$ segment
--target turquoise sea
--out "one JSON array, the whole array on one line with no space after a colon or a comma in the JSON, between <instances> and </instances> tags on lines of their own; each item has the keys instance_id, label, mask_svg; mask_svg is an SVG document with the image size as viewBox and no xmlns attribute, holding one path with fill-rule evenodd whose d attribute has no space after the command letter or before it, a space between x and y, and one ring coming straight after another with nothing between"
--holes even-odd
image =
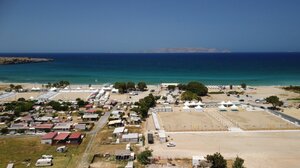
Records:
<instances>
[{"instance_id":1,"label":"turquoise sea","mask_svg":"<svg viewBox=\"0 0 300 168\"><path fill-rule=\"evenodd\" d=\"M54 58L53 62L11 65L0 65L0 82L19 82L42 83L53 82L61 80L67 80L72 83L89 84L112 83L116 81L144 81L150 84L155 84L163 82L178 82L199 81L208 84L239 84L243 82L252 85L300 85L300 53L219 53L175 54L97 54L77 53L61 54L57 53L39 54L25 53L27 54L1 54L1 56L26 56L33 57Z\"/></svg>"}]
</instances>

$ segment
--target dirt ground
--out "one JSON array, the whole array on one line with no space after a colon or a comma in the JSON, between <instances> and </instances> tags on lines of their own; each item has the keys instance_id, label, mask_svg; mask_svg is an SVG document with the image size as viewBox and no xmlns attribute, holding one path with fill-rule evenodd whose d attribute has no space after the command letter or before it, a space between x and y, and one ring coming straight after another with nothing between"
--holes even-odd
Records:
<instances>
[{"instance_id":1,"label":"dirt ground","mask_svg":"<svg viewBox=\"0 0 300 168\"><path fill-rule=\"evenodd\" d=\"M209 131L222 130L226 130L226 128L219 123L216 119L212 118L205 113L203 112L160 112L158 116L159 116L160 124L166 131Z\"/></svg>"},{"instance_id":2,"label":"dirt ground","mask_svg":"<svg viewBox=\"0 0 300 168\"><path fill-rule=\"evenodd\" d=\"M51 98L54 100L58 100L73 101L77 99L78 98L79 98L83 100L87 100L87 98L93 93L89 92L60 92L62 93L58 93L55 97Z\"/></svg>"},{"instance_id":3,"label":"dirt ground","mask_svg":"<svg viewBox=\"0 0 300 168\"><path fill-rule=\"evenodd\" d=\"M226 159L231 159L236 157L237 155L245 160L246 167L258 167L271 168L294 167L299 167L300 145L300 132L287 132L244 132L236 133L238 132L210 133L194 133L168 134L176 144L176 147L169 148L164 144L160 144L150 145L150 149L154 149L153 153L155 157L169 158L190 158L194 155L201 155L205 156L208 154L212 154L219 151Z\"/></svg>"},{"instance_id":4,"label":"dirt ground","mask_svg":"<svg viewBox=\"0 0 300 168\"><path fill-rule=\"evenodd\" d=\"M300 109L292 108L284 108L284 109L283 113L289 115L298 119L300 119Z\"/></svg>"},{"instance_id":5,"label":"dirt ground","mask_svg":"<svg viewBox=\"0 0 300 168\"><path fill-rule=\"evenodd\" d=\"M264 111L250 111L252 112L245 111L242 111L238 112L223 112L222 114L230 119L235 123L241 128L245 130L261 130L290 129L300 129L300 127L298 127L280 118L270 114Z\"/></svg>"}]
</instances>

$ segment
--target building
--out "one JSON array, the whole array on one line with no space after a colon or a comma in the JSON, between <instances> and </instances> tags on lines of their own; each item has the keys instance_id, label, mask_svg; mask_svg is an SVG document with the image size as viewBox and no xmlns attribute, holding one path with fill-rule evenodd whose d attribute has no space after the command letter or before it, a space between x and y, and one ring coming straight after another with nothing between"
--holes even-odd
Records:
<instances>
[{"instance_id":1,"label":"building","mask_svg":"<svg viewBox=\"0 0 300 168\"><path fill-rule=\"evenodd\" d=\"M125 129L125 127L118 127L114 129L113 134L114 136L119 137L122 135Z\"/></svg>"},{"instance_id":2,"label":"building","mask_svg":"<svg viewBox=\"0 0 300 168\"><path fill-rule=\"evenodd\" d=\"M29 129L29 128L27 124L28 123L14 123L16 124L12 124L8 129L10 133L25 133L30 130Z\"/></svg>"},{"instance_id":3,"label":"building","mask_svg":"<svg viewBox=\"0 0 300 168\"><path fill-rule=\"evenodd\" d=\"M122 120L120 119L118 120L112 120L108 122L108 126L113 127L120 127L124 126L124 124Z\"/></svg>"},{"instance_id":4,"label":"building","mask_svg":"<svg viewBox=\"0 0 300 168\"><path fill-rule=\"evenodd\" d=\"M70 144L80 144L82 141L82 134L79 132L74 132L73 134L72 132L68 139Z\"/></svg>"},{"instance_id":5,"label":"building","mask_svg":"<svg viewBox=\"0 0 300 168\"><path fill-rule=\"evenodd\" d=\"M115 152L115 156L116 160L134 160L134 153L129 150L118 150L116 151Z\"/></svg>"},{"instance_id":6,"label":"building","mask_svg":"<svg viewBox=\"0 0 300 168\"><path fill-rule=\"evenodd\" d=\"M53 143L58 144L65 144L67 141L70 134L71 133L61 133L59 134L55 137L54 137L53 141L54 139Z\"/></svg>"},{"instance_id":7,"label":"building","mask_svg":"<svg viewBox=\"0 0 300 168\"><path fill-rule=\"evenodd\" d=\"M48 133L43 136L42 136L41 140L41 144L52 144L53 142L53 140L57 135L59 133L55 132L50 132Z\"/></svg>"},{"instance_id":8,"label":"building","mask_svg":"<svg viewBox=\"0 0 300 168\"><path fill-rule=\"evenodd\" d=\"M97 114L84 114L82 118L84 122L85 121L97 121L99 119L99 115Z\"/></svg>"},{"instance_id":9,"label":"building","mask_svg":"<svg viewBox=\"0 0 300 168\"><path fill-rule=\"evenodd\" d=\"M205 156L193 156L192 159L192 165L193 167L197 167L200 166L200 162L203 161L207 160L203 157Z\"/></svg>"},{"instance_id":10,"label":"building","mask_svg":"<svg viewBox=\"0 0 300 168\"><path fill-rule=\"evenodd\" d=\"M121 139L123 143L124 142L138 143L139 139L139 137L138 133L131 133L127 134L123 134Z\"/></svg>"},{"instance_id":11,"label":"building","mask_svg":"<svg viewBox=\"0 0 300 168\"><path fill-rule=\"evenodd\" d=\"M55 124L39 124L35 126L34 127L36 132L50 132L54 125Z\"/></svg>"},{"instance_id":12,"label":"building","mask_svg":"<svg viewBox=\"0 0 300 168\"><path fill-rule=\"evenodd\" d=\"M87 128L86 124L76 124L74 127L75 130L79 131L83 131L87 130Z\"/></svg>"},{"instance_id":13,"label":"building","mask_svg":"<svg viewBox=\"0 0 300 168\"><path fill-rule=\"evenodd\" d=\"M167 137L165 131L163 130L159 130L159 132L158 133L160 142L164 143L165 142L167 141Z\"/></svg>"},{"instance_id":14,"label":"building","mask_svg":"<svg viewBox=\"0 0 300 168\"><path fill-rule=\"evenodd\" d=\"M70 131L72 127L72 123L57 123L53 128L53 130L58 131Z\"/></svg>"}]
</instances>

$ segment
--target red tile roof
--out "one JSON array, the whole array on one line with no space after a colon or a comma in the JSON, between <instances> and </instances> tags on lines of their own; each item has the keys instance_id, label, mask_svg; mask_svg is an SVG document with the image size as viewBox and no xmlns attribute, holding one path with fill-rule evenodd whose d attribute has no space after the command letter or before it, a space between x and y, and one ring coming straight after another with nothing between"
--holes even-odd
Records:
<instances>
[{"instance_id":1,"label":"red tile roof","mask_svg":"<svg viewBox=\"0 0 300 168\"><path fill-rule=\"evenodd\" d=\"M98 110L94 109L90 109L85 112L89 113L94 113Z\"/></svg>"},{"instance_id":2,"label":"red tile roof","mask_svg":"<svg viewBox=\"0 0 300 168\"><path fill-rule=\"evenodd\" d=\"M57 135L54 139L55 140L65 140L69 135L69 133L61 133Z\"/></svg>"},{"instance_id":3,"label":"red tile roof","mask_svg":"<svg viewBox=\"0 0 300 168\"><path fill-rule=\"evenodd\" d=\"M38 129L50 129L55 125L51 124L38 124L40 125L36 125L35 128Z\"/></svg>"},{"instance_id":4,"label":"red tile roof","mask_svg":"<svg viewBox=\"0 0 300 168\"><path fill-rule=\"evenodd\" d=\"M77 139L81 137L81 133L79 132L75 132L71 134L69 138L70 139Z\"/></svg>"},{"instance_id":5,"label":"red tile roof","mask_svg":"<svg viewBox=\"0 0 300 168\"><path fill-rule=\"evenodd\" d=\"M46 134L41 138L44 139L53 139L57 134L57 132L50 132Z\"/></svg>"}]
</instances>

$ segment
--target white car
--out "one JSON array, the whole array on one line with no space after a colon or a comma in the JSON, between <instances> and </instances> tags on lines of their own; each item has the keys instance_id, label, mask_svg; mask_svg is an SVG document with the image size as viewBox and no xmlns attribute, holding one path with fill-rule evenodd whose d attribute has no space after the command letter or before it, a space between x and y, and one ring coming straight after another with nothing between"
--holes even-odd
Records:
<instances>
[{"instance_id":1,"label":"white car","mask_svg":"<svg viewBox=\"0 0 300 168\"><path fill-rule=\"evenodd\" d=\"M167 142L167 147L175 147L177 145L173 142L169 142L168 144Z\"/></svg>"},{"instance_id":2,"label":"white car","mask_svg":"<svg viewBox=\"0 0 300 168\"><path fill-rule=\"evenodd\" d=\"M53 155L42 155L42 159L53 159Z\"/></svg>"}]
</instances>

